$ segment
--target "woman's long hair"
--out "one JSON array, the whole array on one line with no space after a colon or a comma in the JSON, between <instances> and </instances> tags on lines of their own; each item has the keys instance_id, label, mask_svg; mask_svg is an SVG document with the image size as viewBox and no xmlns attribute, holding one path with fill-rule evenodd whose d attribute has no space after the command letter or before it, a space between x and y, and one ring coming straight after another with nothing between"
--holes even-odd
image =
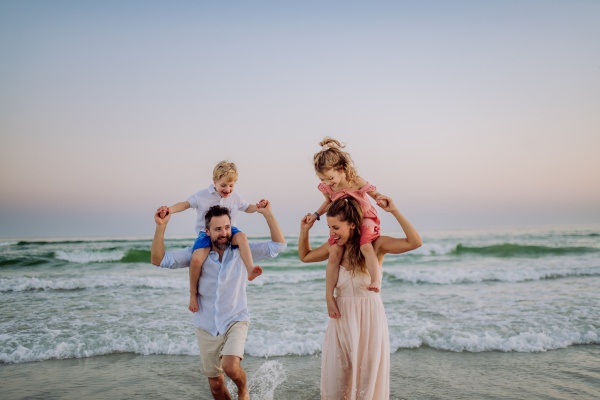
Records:
<instances>
[{"instance_id":1,"label":"woman's long hair","mask_svg":"<svg viewBox=\"0 0 600 400\"><path fill-rule=\"evenodd\" d=\"M345 198L336 200L329 204L326 212L328 217L336 217L340 220L355 225L354 230L345 246L346 248L346 256L348 261L348 265L347 269L353 273L357 271L365 273L367 272L365 260L360 248L360 228L363 217L363 213L362 209L356 201L352 198Z\"/></svg>"}]
</instances>

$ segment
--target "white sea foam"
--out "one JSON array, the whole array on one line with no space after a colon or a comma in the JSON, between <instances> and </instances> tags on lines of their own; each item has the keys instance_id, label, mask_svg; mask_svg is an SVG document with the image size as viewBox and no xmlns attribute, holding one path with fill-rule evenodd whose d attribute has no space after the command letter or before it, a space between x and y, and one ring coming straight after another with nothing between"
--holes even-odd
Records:
<instances>
[{"instance_id":1,"label":"white sea foam","mask_svg":"<svg viewBox=\"0 0 600 400\"><path fill-rule=\"evenodd\" d=\"M105 332L93 335L73 332L66 337L61 330L52 331L48 330L45 334L39 334L33 344L25 344L14 334L0 334L0 363L18 363L53 359L82 358L115 353L132 353L144 355L158 354L173 355L199 355L198 343L193 335L171 334L152 334L145 330L127 333ZM531 328L527 331L502 336L496 332L469 332L456 330L440 332L438 327L431 323L397 332L390 331L391 353L403 348L416 348L425 345L433 348L457 352L482 352L489 351L540 352L566 347L577 344L600 344L599 332L597 328L591 327L576 329L535 330ZM256 341L256 335L250 334L245 349L246 354L257 356L311 355L321 352L324 332L303 341L296 335L268 345L261 341ZM272 382L272 389L284 379L280 372L274 373L278 367L270 365L261 374L257 373L257 382L263 382L264 389L268 386L265 382Z\"/></svg>"},{"instance_id":2,"label":"white sea foam","mask_svg":"<svg viewBox=\"0 0 600 400\"><path fill-rule=\"evenodd\" d=\"M140 287L164 289L164 288L185 289L188 285L186 278L141 277L120 275L87 275L76 277L59 279L55 278L44 278L28 277L0 278L0 292L7 292L11 291L15 292L31 290L69 290L116 287Z\"/></svg>"},{"instance_id":3,"label":"white sea foam","mask_svg":"<svg viewBox=\"0 0 600 400\"><path fill-rule=\"evenodd\" d=\"M444 245L432 243L424 243L422 246L406 254L413 255L419 255L423 256L436 255L444 255L449 254L456 249L456 245Z\"/></svg>"},{"instance_id":4,"label":"white sea foam","mask_svg":"<svg viewBox=\"0 0 600 400\"><path fill-rule=\"evenodd\" d=\"M395 335L390 335L392 353L402 348L414 348L426 345L433 348L458 352L466 351L471 352L499 351L510 352L540 352L562 348L578 344L600 344L599 336L600 332L594 327L583 328L579 330L575 329L562 329L551 331L537 331L531 328L527 331L503 336L495 332L471 332L461 331L439 332L433 324L426 326L413 328Z\"/></svg>"},{"instance_id":5,"label":"white sea foam","mask_svg":"<svg viewBox=\"0 0 600 400\"><path fill-rule=\"evenodd\" d=\"M245 352L252 356L267 357L289 355L306 355L320 353L324 337L324 331L316 332L297 331L291 327L288 330L281 332L253 329L249 329L248 338L245 348Z\"/></svg>"},{"instance_id":6,"label":"white sea foam","mask_svg":"<svg viewBox=\"0 0 600 400\"><path fill-rule=\"evenodd\" d=\"M125 256L125 251L121 250L103 251L90 251L78 250L70 252L60 250L55 252L55 258L61 260L78 263L104 262L117 261L121 260Z\"/></svg>"},{"instance_id":7,"label":"white sea foam","mask_svg":"<svg viewBox=\"0 0 600 400\"><path fill-rule=\"evenodd\" d=\"M441 285L453 284L476 283L488 281L517 282L555 278L561 278L573 276L593 276L600 275L600 267L591 267L589 268L559 268L555 269L549 268L538 269L534 268L510 268L465 270L448 268L444 269L412 270L393 270L387 269L386 273L393 278L407 282L416 283L443 284Z\"/></svg>"},{"instance_id":8,"label":"white sea foam","mask_svg":"<svg viewBox=\"0 0 600 400\"><path fill-rule=\"evenodd\" d=\"M279 361L266 361L259 369L248 381L247 385L250 393L250 400L273 400L275 389L287 379L287 373ZM237 387L230 379L227 384L227 388L233 399L237 399Z\"/></svg>"},{"instance_id":9,"label":"white sea foam","mask_svg":"<svg viewBox=\"0 0 600 400\"><path fill-rule=\"evenodd\" d=\"M13 241L11 242L0 242L0 246L8 246L13 245L18 243L17 241Z\"/></svg>"},{"instance_id":10,"label":"white sea foam","mask_svg":"<svg viewBox=\"0 0 600 400\"><path fill-rule=\"evenodd\" d=\"M68 339L58 339L54 333L39 336L33 345L23 346L15 335L0 334L0 363L18 363L53 359L84 358L115 353L132 353L144 355L158 354L179 355L199 355L197 340L190 335L186 336L176 335L170 336L166 334L151 335L140 333L134 336L116 333L106 333L92 337L73 332Z\"/></svg>"}]
</instances>

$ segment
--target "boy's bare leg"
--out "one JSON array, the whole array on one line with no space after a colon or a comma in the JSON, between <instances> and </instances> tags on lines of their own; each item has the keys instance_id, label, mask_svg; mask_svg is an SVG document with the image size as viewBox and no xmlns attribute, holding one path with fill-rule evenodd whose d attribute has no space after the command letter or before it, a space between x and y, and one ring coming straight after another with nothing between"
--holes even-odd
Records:
<instances>
[{"instance_id":1,"label":"boy's bare leg","mask_svg":"<svg viewBox=\"0 0 600 400\"><path fill-rule=\"evenodd\" d=\"M222 367L225 372L230 379L235 383L238 389L238 400L250 400L249 393L247 386L247 381L246 374L240 364L240 358L236 356L232 355L224 355L222 358Z\"/></svg>"},{"instance_id":2,"label":"boy's bare leg","mask_svg":"<svg viewBox=\"0 0 600 400\"><path fill-rule=\"evenodd\" d=\"M193 252L189 270L190 286L190 299L189 310L194 313L198 311L199 307L197 298L198 294L198 284L202 266L207 257L210 252L211 248L209 247L197 249Z\"/></svg>"},{"instance_id":3,"label":"boy's bare leg","mask_svg":"<svg viewBox=\"0 0 600 400\"><path fill-rule=\"evenodd\" d=\"M381 282L379 270L379 264L373 247L371 243L368 243L361 246L360 249L362 253L365 258L366 264L367 269L371 278L371 282L367 287L368 290L376 292L380 292L381 288Z\"/></svg>"},{"instance_id":4,"label":"boy's bare leg","mask_svg":"<svg viewBox=\"0 0 600 400\"><path fill-rule=\"evenodd\" d=\"M263 273L262 268L258 266L254 267L253 260L246 234L242 232L238 232L233 236L231 244L239 246L240 255L243 261L248 273L248 280L252 281Z\"/></svg>"},{"instance_id":5,"label":"boy's bare leg","mask_svg":"<svg viewBox=\"0 0 600 400\"><path fill-rule=\"evenodd\" d=\"M330 247L329 257L326 272L326 297L328 313L331 318L339 318L340 314L334 294L334 290L338 280L339 274L339 270L345 247L335 244Z\"/></svg>"}]
</instances>

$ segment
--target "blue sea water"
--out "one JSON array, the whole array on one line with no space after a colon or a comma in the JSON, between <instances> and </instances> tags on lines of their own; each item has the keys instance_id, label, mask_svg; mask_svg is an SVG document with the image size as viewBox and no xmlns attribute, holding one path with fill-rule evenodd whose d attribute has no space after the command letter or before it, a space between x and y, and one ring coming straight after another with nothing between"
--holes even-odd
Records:
<instances>
[{"instance_id":1,"label":"blue sea water","mask_svg":"<svg viewBox=\"0 0 600 400\"><path fill-rule=\"evenodd\" d=\"M600 238L600 226L429 231L422 233L424 245L415 251L400 255L388 255L385 260L382 294L390 329L391 351L395 353L403 349L425 347L438 351L465 352L544 352L575 345L600 343ZM0 240L0 363L8 364L55 359L85 358L118 353L181 355L198 355L199 351L191 323L192 316L188 309L188 270L168 270L156 268L149 263L151 238L130 238L117 240ZM307 355L319 355L328 321L324 299L325 263L303 264L298 260L297 237L287 235L288 249L277 258L261 262L265 274L248 284L248 299L252 320L245 349L246 355L260 357ZM167 240L167 248L175 250L192 244L193 238ZM317 246L328 238L311 237L312 246ZM268 237L255 237L250 240L263 241Z\"/></svg>"}]
</instances>

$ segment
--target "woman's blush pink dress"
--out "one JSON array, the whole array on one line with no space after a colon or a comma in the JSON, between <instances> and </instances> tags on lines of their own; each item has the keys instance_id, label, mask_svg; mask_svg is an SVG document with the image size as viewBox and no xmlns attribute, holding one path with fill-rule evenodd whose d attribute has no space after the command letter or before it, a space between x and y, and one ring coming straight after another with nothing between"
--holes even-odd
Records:
<instances>
[{"instance_id":1,"label":"woman's blush pink dress","mask_svg":"<svg viewBox=\"0 0 600 400\"><path fill-rule=\"evenodd\" d=\"M326 332L322 351L321 396L322 400L389 400L390 352L389 331L383 303L380 294L365 289L370 282L370 275L357 272L352 276L351 272L340 266L339 276L336 288L336 302L341 315L338 319L330 319Z\"/></svg>"}]
</instances>

